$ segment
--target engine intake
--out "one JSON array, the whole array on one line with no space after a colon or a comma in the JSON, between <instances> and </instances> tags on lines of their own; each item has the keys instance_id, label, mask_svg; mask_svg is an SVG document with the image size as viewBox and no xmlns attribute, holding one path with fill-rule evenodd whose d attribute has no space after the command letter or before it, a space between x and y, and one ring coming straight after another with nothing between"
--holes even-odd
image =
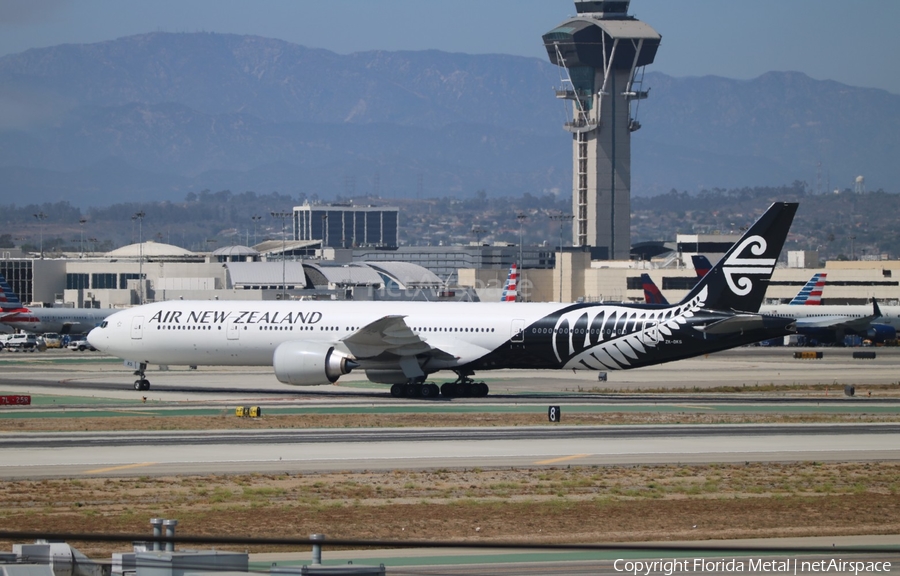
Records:
<instances>
[{"instance_id":1,"label":"engine intake","mask_svg":"<svg viewBox=\"0 0 900 576\"><path fill-rule=\"evenodd\" d=\"M897 339L897 330L892 326L884 324L872 324L867 331L866 336L875 343L883 343L887 341Z\"/></svg>"},{"instance_id":2,"label":"engine intake","mask_svg":"<svg viewBox=\"0 0 900 576\"><path fill-rule=\"evenodd\" d=\"M341 375L348 373L358 365L346 355L336 350L332 345L298 341L284 342L276 348L273 358L273 365L276 377L280 382L293 385L324 385L336 382Z\"/></svg>"}]
</instances>

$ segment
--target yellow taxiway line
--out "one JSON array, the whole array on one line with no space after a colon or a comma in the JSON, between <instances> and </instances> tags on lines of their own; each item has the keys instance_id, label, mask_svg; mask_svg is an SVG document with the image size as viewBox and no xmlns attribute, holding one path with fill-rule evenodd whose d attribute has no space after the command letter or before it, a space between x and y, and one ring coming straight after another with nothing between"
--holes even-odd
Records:
<instances>
[{"instance_id":1,"label":"yellow taxiway line","mask_svg":"<svg viewBox=\"0 0 900 576\"><path fill-rule=\"evenodd\" d=\"M114 471L135 468L146 466L150 466L156 464L155 462L145 462L143 463L137 463L125 465L89 470L82 473L85 474L97 474Z\"/></svg>"},{"instance_id":2,"label":"yellow taxiway line","mask_svg":"<svg viewBox=\"0 0 900 576\"><path fill-rule=\"evenodd\" d=\"M552 464L560 462L572 460L587 457L591 454L577 454L573 455L567 456L551 459L534 462L535 465L539 465Z\"/></svg>"}]
</instances>

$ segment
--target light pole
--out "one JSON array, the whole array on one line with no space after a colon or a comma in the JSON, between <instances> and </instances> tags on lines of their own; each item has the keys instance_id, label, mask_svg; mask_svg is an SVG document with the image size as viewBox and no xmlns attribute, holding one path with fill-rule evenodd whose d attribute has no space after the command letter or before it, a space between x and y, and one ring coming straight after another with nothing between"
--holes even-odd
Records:
<instances>
[{"instance_id":1,"label":"light pole","mask_svg":"<svg viewBox=\"0 0 900 576\"><path fill-rule=\"evenodd\" d=\"M40 259L44 259L43 246L43 222L48 216L41 211L32 215L37 219L39 223L40 233Z\"/></svg>"},{"instance_id":2,"label":"light pole","mask_svg":"<svg viewBox=\"0 0 900 576\"><path fill-rule=\"evenodd\" d=\"M481 237L487 232L486 228L479 226L472 226L471 232L475 240L476 245L481 243Z\"/></svg>"},{"instance_id":3,"label":"light pole","mask_svg":"<svg viewBox=\"0 0 900 576\"><path fill-rule=\"evenodd\" d=\"M142 271L143 257L142 228L142 223L145 216L146 215L144 211L139 211L132 216L132 220L138 220L139 224L139 300L139 304L143 304L144 291L143 282L143 275Z\"/></svg>"},{"instance_id":4,"label":"light pole","mask_svg":"<svg viewBox=\"0 0 900 576\"><path fill-rule=\"evenodd\" d=\"M258 222L262 219L262 215L252 215L251 218L254 224L254 247L257 243L257 226Z\"/></svg>"},{"instance_id":5,"label":"light pole","mask_svg":"<svg viewBox=\"0 0 900 576\"><path fill-rule=\"evenodd\" d=\"M285 219L293 214L291 212L281 211L272 211L271 213L272 217L281 218L282 238L282 300L286 300L286 274L285 270L286 250L285 225Z\"/></svg>"},{"instance_id":6,"label":"light pole","mask_svg":"<svg viewBox=\"0 0 900 576\"><path fill-rule=\"evenodd\" d=\"M527 218L527 215L524 213L518 213L516 218L519 223L519 257L518 266L520 270L523 268L523 226L524 222Z\"/></svg>"},{"instance_id":7,"label":"light pole","mask_svg":"<svg viewBox=\"0 0 900 576\"><path fill-rule=\"evenodd\" d=\"M88 221L84 218L79 219L79 221L81 229L81 258L84 258L84 224Z\"/></svg>"},{"instance_id":8,"label":"light pole","mask_svg":"<svg viewBox=\"0 0 900 576\"><path fill-rule=\"evenodd\" d=\"M574 219L574 215L561 213L560 214L550 215L550 219L559 222L559 257L557 261L557 265L559 269L559 301L562 302L563 281L562 264L562 255L563 251L562 236L562 229L565 222L570 221Z\"/></svg>"}]
</instances>

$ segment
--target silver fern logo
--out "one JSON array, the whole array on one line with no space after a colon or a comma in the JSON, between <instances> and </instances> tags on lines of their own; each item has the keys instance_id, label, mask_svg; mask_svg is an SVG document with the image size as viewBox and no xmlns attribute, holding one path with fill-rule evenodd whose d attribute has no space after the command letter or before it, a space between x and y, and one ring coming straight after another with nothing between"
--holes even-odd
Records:
<instances>
[{"instance_id":1,"label":"silver fern logo","mask_svg":"<svg viewBox=\"0 0 900 576\"><path fill-rule=\"evenodd\" d=\"M767 246L766 240L762 236L754 235L744 239L726 260L723 266L723 271L727 283L731 291L738 296L746 296L753 288L753 281L749 276L756 275L771 275L776 262L775 258L759 258L765 253ZM749 249L749 254L743 254Z\"/></svg>"},{"instance_id":2,"label":"silver fern logo","mask_svg":"<svg viewBox=\"0 0 900 576\"><path fill-rule=\"evenodd\" d=\"M599 309L573 310L560 317L554 330L553 349L557 359L566 369L599 370L621 369L629 367L644 355L677 332L698 310L703 309L709 290L704 286L698 295L687 303L659 310L636 309L625 307L603 307Z\"/></svg>"}]
</instances>

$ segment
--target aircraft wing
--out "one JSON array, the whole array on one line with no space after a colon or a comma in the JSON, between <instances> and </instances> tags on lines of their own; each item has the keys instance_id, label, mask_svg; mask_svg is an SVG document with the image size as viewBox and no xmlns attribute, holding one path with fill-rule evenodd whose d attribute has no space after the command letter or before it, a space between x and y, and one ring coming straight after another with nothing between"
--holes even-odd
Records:
<instances>
[{"instance_id":1,"label":"aircraft wing","mask_svg":"<svg viewBox=\"0 0 900 576\"><path fill-rule=\"evenodd\" d=\"M803 318L797 320L797 327L801 329L832 329L836 330L841 329L859 333L867 330L872 322L882 316L881 310L876 301L873 300L873 311L872 315L857 318L844 315L835 315Z\"/></svg>"},{"instance_id":2,"label":"aircraft wing","mask_svg":"<svg viewBox=\"0 0 900 576\"><path fill-rule=\"evenodd\" d=\"M396 315L389 315L381 318L363 327L341 340L348 350L357 360L374 359L387 355L400 358L407 357L433 357L450 359L454 356L431 346L409 328L405 321L404 316Z\"/></svg>"},{"instance_id":3,"label":"aircraft wing","mask_svg":"<svg viewBox=\"0 0 900 576\"><path fill-rule=\"evenodd\" d=\"M854 332L865 331L873 320L878 319L875 315L858 318L854 318L840 315L828 316L804 318L796 320L798 329L840 329L849 330Z\"/></svg>"},{"instance_id":4,"label":"aircraft wing","mask_svg":"<svg viewBox=\"0 0 900 576\"><path fill-rule=\"evenodd\" d=\"M22 313L29 312L29 310L20 308L18 309L8 310L4 310L0 311L0 322L7 318L13 317Z\"/></svg>"}]
</instances>

